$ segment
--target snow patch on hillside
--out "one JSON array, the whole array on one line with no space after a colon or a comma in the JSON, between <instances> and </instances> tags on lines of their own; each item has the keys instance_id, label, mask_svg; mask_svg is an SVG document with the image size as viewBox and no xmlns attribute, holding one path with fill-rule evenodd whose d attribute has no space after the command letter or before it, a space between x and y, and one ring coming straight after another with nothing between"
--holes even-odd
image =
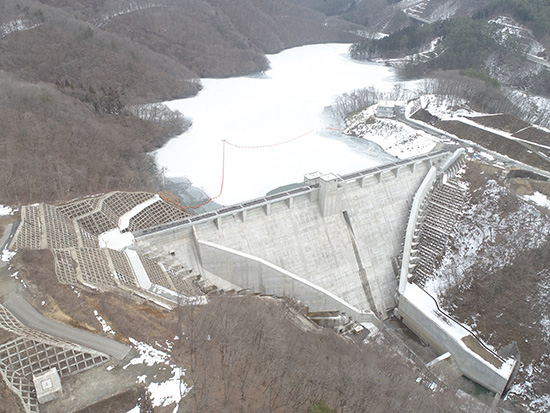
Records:
<instances>
[{"instance_id":1,"label":"snow patch on hillside","mask_svg":"<svg viewBox=\"0 0 550 413\"><path fill-rule=\"evenodd\" d=\"M171 356L167 352L159 350L146 343L130 338L132 344L141 355L133 359L123 368L125 369L131 365L140 364L145 364L148 366L152 366L156 364L164 364L171 368L171 374L169 378L163 381L155 381L156 375L147 381L147 375L137 376L136 383L145 383L149 382L147 389L151 394L151 399L153 407L166 407L175 404L174 412L178 411L180 400L189 393L190 388L183 380L186 371L182 368L170 363ZM167 342L165 347L158 343L156 344L168 351L173 347L172 343ZM138 406L130 411L139 411Z\"/></svg>"},{"instance_id":2,"label":"snow patch on hillside","mask_svg":"<svg viewBox=\"0 0 550 413\"><path fill-rule=\"evenodd\" d=\"M500 39L497 40L502 43L512 37L515 37L521 39L527 43L529 48L528 53L536 54L545 50L543 46L535 39L531 31L518 23L510 17L506 16L499 16L489 21L502 27L499 31Z\"/></svg>"},{"instance_id":3,"label":"snow patch on hillside","mask_svg":"<svg viewBox=\"0 0 550 413\"><path fill-rule=\"evenodd\" d=\"M433 21L442 20L448 19L452 17L458 12L459 6L456 1L451 0L437 6L430 14L429 20Z\"/></svg>"},{"instance_id":4,"label":"snow patch on hillside","mask_svg":"<svg viewBox=\"0 0 550 413\"><path fill-rule=\"evenodd\" d=\"M419 97L420 107L426 110L433 115L443 120L455 120L462 117L487 116L487 113L483 113L472 110L469 106L467 100L450 96L427 94Z\"/></svg>"},{"instance_id":5,"label":"snow patch on hillside","mask_svg":"<svg viewBox=\"0 0 550 413\"><path fill-rule=\"evenodd\" d=\"M4 24L0 26L0 38L3 38L12 33L20 31L30 30L40 26L40 24L31 21L27 19L17 19Z\"/></svg>"},{"instance_id":6,"label":"snow patch on hillside","mask_svg":"<svg viewBox=\"0 0 550 413\"><path fill-rule=\"evenodd\" d=\"M11 207L2 205L0 203L0 216L2 216L13 215L16 210L13 210Z\"/></svg>"},{"instance_id":7,"label":"snow patch on hillside","mask_svg":"<svg viewBox=\"0 0 550 413\"><path fill-rule=\"evenodd\" d=\"M103 326L102 327L103 332L115 335L115 331L110 327L102 316L100 316L97 310L94 310L94 314L99 323Z\"/></svg>"},{"instance_id":8,"label":"snow patch on hillside","mask_svg":"<svg viewBox=\"0 0 550 413\"><path fill-rule=\"evenodd\" d=\"M130 3L128 6L115 12L109 14L103 17L102 17L100 21L96 23L96 26L99 27L104 25L114 18L137 11L149 9L157 7L167 7L159 4L150 3L148 4L142 4Z\"/></svg>"},{"instance_id":9,"label":"snow patch on hillside","mask_svg":"<svg viewBox=\"0 0 550 413\"><path fill-rule=\"evenodd\" d=\"M526 121L546 128L550 126L550 118L548 114L550 111L550 98L539 96L533 96L518 90L509 90L507 96L514 104L518 106L522 113L522 118Z\"/></svg>"},{"instance_id":10,"label":"snow patch on hillside","mask_svg":"<svg viewBox=\"0 0 550 413\"><path fill-rule=\"evenodd\" d=\"M437 281L433 281L426 286L427 290L437 295L443 295L450 286L462 284L464 288L468 288L465 274L471 270L474 265L481 266L484 271L494 272L510 264L523 251L540 247L548 240L550 232L550 220L535 207L519 199L516 206L510 204L510 196L509 191L494 180L489 180L484 190L484 194L478 203L468 205L461 220L457 224L455 239L448 251L443 257L440 265L436 272ZM502 214L501 210L504 205L509 205L507 213Z\"/></svg>"},{"instance_id":11,"label":"snow patch on hillside","mask_svg":"<svg viewBox=\"0 0 550 413\"><path fill-rule=\"evenodd\" d=\"M536 192L532 195L527 195L523 197L527 200L532 202L544 208L550 209L550 198L547 196L539 192Z\"/></svg>"},{"instance_id":12,"label":"snow patch on hillside","mask_svg":"<svg viewBox=\"0 0 550 413\"><path fill-rule=\"evenodd\" d=\"M158 363L165 364L169 363L170 356L166 353L156 349L146 343L138 341L130 337L129 339L135 349L139 352L140 356L133 359L125 366L122 368L126 368L131 365L140 364L145 364L151 366Z\"/></svg>"},{"instance_id":13,"label":"snow patch on hillside","mask_svg":"<svg viewBox=\"0 0 550 413\"><path fill-rule=\"evenodd\" d=\"M453 238L449 243L438 267L435 271L435 278L426 284L425 289L440 302L442 297L448 298L448 291L462 291L466 296L478 281L472 274L492 274L496 277L507 267L517 262L525 252L544 247L550 239L550 217L538 207L515 196L504 186L494 180L488 180L482 186L472 191L462 216L457 223ZM529 411L550 411L550 398L547 393L550 362L550 355L545 349L541 355L528 355L526 362L521 364L516 381L506 397L519 402ZM522 336L525 343L550 341L550 269L544 269L536 274L537 283L531 294L527 295L519 304L535 309L530 318L529 325L534 334ZM484 324L483 329L487 329L486 323L481 323L485 314L470 314L466 321L472 331L480 331L479 325ZM453 296L459 301L465 298L459 293ZM485 336L492 336L491 330L485 332ZM518 272L518 278L525 275ZM501 312L496 318L503 316Z\"/></svg>"},{"instance_id":14,"label":"snow patch on hillside","mask_svg":"<svg viewBox=\"0 0 550 413\"><path fill-rule=\"evenodd\" d=\"M541 280L538 284L539 288L538 293L538 299L543 306L550 304L550 270L547 269L538 274L541 278ZM547 313L541 315L540 323L547 340L548 342L550 339L550 315Z\"/></svg>"},{"instance_id":15,"label":"snow patch on hillside","mask_svg":"<svg viewBox=\"0 0 550 413\"><path fill-rule=\"evenodd\" d=\"M173 367L172 372L172 376L166 381L158 383L153 382L148 387L148 389L151 393L152 404L154 408L160 406L165 407L175 403L177 404L173 412L178 412L178 407L180 400L189 393L190 389L188 385L182 379L185 374L184 369L177 367Z\"/></svg>"},{"instance_id":16,"label":"snow patch on hillside","mask_svg":"<svg viewBox=\"0 0 550 413\"><path fill-rule=\"evenodd\" d=\"M16 253L15 251L11 251L6 248L5 248L0 256L0 261L4 262L8 262L14 257Z\"/></svg>"},{"instance_id":17,"label":"snow patch on hillside","mask_svg":"<svg viewBox=\"0 0 550 413\"><path fill-rule=\"evenodd\" d=\"M544 372L550 368L549 356L545 355L540 363L531 363L526 366L522 363L521 368L524 371L526 378L523 382L514 384L510 389L505 399L510 399L513 397L518 397L525 400L529 400L529 410L535 412L546 412L550 411L550 394L537 395L535 392L535 388L541 384L541 378Z\"/></svg>"}]
</instances>

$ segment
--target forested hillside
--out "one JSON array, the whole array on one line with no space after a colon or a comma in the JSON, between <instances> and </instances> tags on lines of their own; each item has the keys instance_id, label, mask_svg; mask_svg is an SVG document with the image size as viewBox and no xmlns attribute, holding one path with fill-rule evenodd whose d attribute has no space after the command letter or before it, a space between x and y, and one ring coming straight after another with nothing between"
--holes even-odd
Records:
<instances>
[{"instance_id":1,"label":"forested hillside","mask_svg":"<svg viewBox=\"0 0 550 413\"><path fill-rule=\"evenodd\" d=\"M544 38L550 36L550 8L547 0L492 0L490 4L475 13L474 18L489 18L496 15L509 15L521 23L527 25L539 37Z\"/></svg>"},{"instance_id":2,"label":"forested hillside","mask_svg":"<svg viewBox=\"0 0 550 413\"><path fill-rule=\"evenodd\" d=\"M507 50L507 43L501 44L498 37L498 26L483 21L466 18L456 18L421 26L410 26L400 30L387 37L377 40L369 39L353 45L352 54L355 58L372 58L376 57L389 58L401 57L417 53L427 44L433 41L439 50L434 50L433 57L424 64L427 69L450 69L481 68L490 53Z\"/></svg>"},{"instance_id":3,"label":"forested hillside","mask_svg":"<svg viewBox=\"0 0 550 413\"><path fill-rule=\"evenodd\" d=\"M233 76L267 70L269 63L265 55L298 45L326 42L357 42L352 51L357 58L416 56L402 69L406 77L424 76L440 69L466 69L469 75L494 82L489 76L538 93L549 93L548 73L521 72L522 76L512 76L524 62L515 37L504 34L496 24L486 22L500 13L507 13L532 29L540 42L546 44L548 32L548 7L543 0L476 1L472 0L432 0L422 2L424 17L435 19L464 16L419 26L408 16L416 2L404 0L136 0L6 0L0 3L0 86L9 92L0 98L2 123L0 131L0 173L0 203L11 204L40 201L55 201L102 191L137 188L145 184L158 189L155 168L145 153L187 126L182 114L170 114L170 126L137 119L129 108L134 105L192 96L201 90L200 78ZM85 156L82 151L93 142L100 129L104 137ZM375 37L375 31L392 34L381 40L362 40L360 36ZM108 166L120 169L106 180L102 175ZM53 170L66 181L61 186L52 176ZM34 163L35 173L27 164L39 155L41 163ZM26 136L32 144L21 144L20 134ZM38 190L28 188L32 183Z\"/></svg>"},{"instance_id":4,"label":"forested hillside","mask_svg":"<svg viewBox=\"0 0 550 413\"><path fill-rule=\"evenodd\" d=\"M258 0L210 1L189 0L125 1L7 0L0 3L0 162L0 203L15 204L42 201L59 201L78 196L118 189L158 189L157 171L146 153L187 126L181 114L168 113L156 122L153 115L140 120L129 110L132 105L192 96L201 89L199 77L223 77L260 71L269 68L265 53L273 53L292 46L320 42L355 41L358 36L327 24L325 15L296 1Z\"/></svg>"},{"instance_id":5,"label":"forested hillside","mask_svg":"<svg viewBox=\"0 0 550 413\"><path fill-rule=\"evenodd\" d=\"M381 39L365 39L354 44L350 51L355 59L391 59L403 78L433 77L438 71L461 70L462 74L484 80L495 86L502 85L540 95L549 96L548 81L549 76L547 67L528 61L535 56L545 58L550 44L550 3L542 0L504 0L480 4L477 10L466 16L454 16L448 19L434 21L430 24L409 25ZM434 14L425 11L415 15L426 19ZM439 2L433 0L430 4Z\"/></svg>"}]
</instances>

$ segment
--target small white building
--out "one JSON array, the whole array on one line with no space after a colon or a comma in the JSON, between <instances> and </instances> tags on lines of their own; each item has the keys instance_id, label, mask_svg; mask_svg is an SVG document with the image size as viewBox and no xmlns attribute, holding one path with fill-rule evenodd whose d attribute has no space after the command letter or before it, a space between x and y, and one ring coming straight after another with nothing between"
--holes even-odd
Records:
<instances>
[{"instance_id":1,"label":"small white building","mask_svg":"<svg viewBox=\"0 0 550 413\"><path fill-rule=\"evenodd\" d=\"M375 115L378 117L392 118L399 114L404 108L404 103L396 101L382 101L377 104L375 111Z\"/></svg>"},{"instance_id":2,"label":"small white building","mask_svg":"<svg viewBox=\"0 0 550 413\"><path fill-rule=\"evenodd\" d=\"M62 388L61 384L60 377L55 366L53 368L41 374L33 375L33 380L36 390L38 402L42 404L54 400L62 395Z\"/></svg>"}]
</instances>

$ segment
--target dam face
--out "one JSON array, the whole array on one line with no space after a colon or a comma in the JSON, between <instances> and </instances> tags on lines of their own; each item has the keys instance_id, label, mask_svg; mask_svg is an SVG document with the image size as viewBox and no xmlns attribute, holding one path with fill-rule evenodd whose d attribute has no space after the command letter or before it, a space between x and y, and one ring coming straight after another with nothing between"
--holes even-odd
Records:
<instances>
[{"instance_id":1,"label":"dam face","mask_svg":"<svg viewBox=\"0 0 550 413\"><path fill-rule=\"evenodd\" d=\"M438 152L343 176L315 173L306 175L303 187L294 190L228 207L145 233L137 234L135 248L144 251L154 249L156 255L173 257L177 263L223 289L248 289L254 292L289 296L309 306L311 311L340 310L357 319L369 314L384 318L395 305L395 296L398 284L398 257L401 251L412 199L432 165L440 162L450 154Z\"/></svg>"}]
</instances>

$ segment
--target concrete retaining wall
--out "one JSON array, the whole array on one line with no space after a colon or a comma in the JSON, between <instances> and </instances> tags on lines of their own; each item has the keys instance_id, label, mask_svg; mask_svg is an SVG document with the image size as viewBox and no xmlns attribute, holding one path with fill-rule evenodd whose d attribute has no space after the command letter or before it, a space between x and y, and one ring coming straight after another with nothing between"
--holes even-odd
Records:
<instances>
[{"instance_id":1,"label":"concrete retaining wall","mask_svg":"<svg viewBox=\"0 0 550 413\"><path fill-rule=\"evenodd\" d=\"M414 196L406 231L398 292L399 300L397 314L412 331L440 353L449 352L464 375L492 391L498 394L503 393L514 372L517 361L511 359L506 361L489 349L461 324L442 312L433 298L418 286L409 282L409 271L412 246L415 234L418 228L418 219L422 212L421 206L429 192L438 179L445 180L456 173L463 164L464 149L458 149L438 170L431 168Z\"/></svg>"},{"instance_id":2,"label":"concrete retaining wall","mask_svg":"<svg viewBox=\"0 0 550 413\"><path fill-rule=\"evenodd\" d=\"M514 370L516 360L510 360L506 361L482 345L470 332L457 322L447 317L439 311L433 299L424 291L412 283L407 289L419 289L415 292L407 292L399 297L399 308L398 313L404 323L416 334L441 354L449 352L460 369L462 374L497 394L502 394Z\"/></svg>"},{"instance_id":3,"label":"concrete retaining wall","mask_svg":"<svg viewBox=\"0 0 550 413\"><path fill-rule=\"evenodd\" d=\"M410 258L412 244L422 203L431 189L436 179L436 168L432 167L424 179L413 199L406 231L404 243L403 255L400 273L400 277L398 291L401 295L403 293L408 282Z\"/></svg>"}]
</instances>

